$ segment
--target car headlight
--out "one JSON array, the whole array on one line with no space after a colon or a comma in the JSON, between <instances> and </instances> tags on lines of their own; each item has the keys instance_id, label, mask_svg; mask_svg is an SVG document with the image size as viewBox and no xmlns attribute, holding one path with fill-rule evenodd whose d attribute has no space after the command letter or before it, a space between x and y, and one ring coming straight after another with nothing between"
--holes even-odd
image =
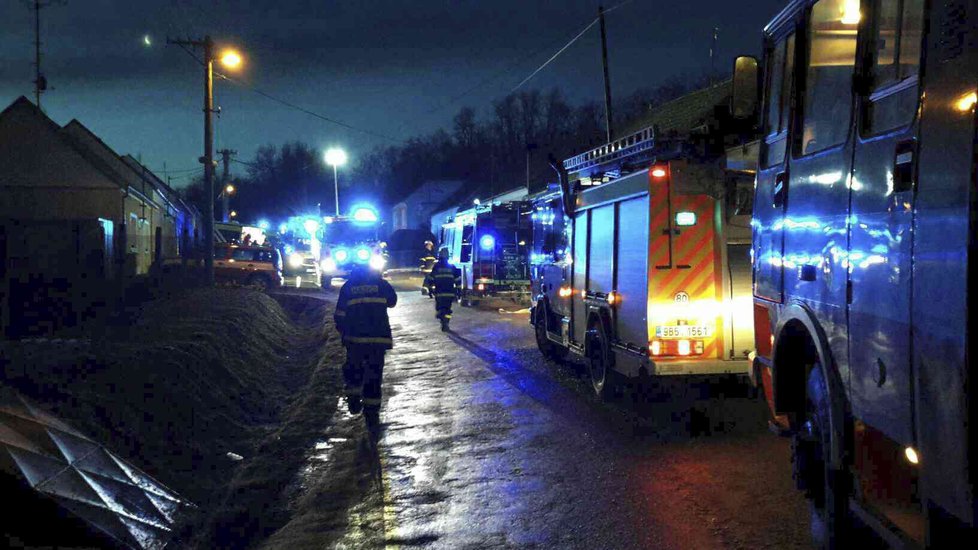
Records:
<instances>
[{"instance_id":1,"label":"car headlight","mask_svg":"<svg viewBox=\"0 0 978 550\"><path fill-rule=\"evenodd\" d=\"M386 260L384 259L382 255L376 254L369 260L369 264L372 269L379 271L383 270L386 264Z\"/></svg>"},{"instance_id":2,"label":"car headlight","mask_svg":"<svg viewBox=\"0 0 978 550\"><path fill-rule=\"evenodd\" d=\"M340 263L344 262L348 259L349 255L348 251L344 249L338 249L333 252L333 256L335 259L335 261Z\"/></svg>"},{"instance_id":3,"label":"car headlight","mask_svg":"<svg viewBox=\"0 0 978 550\"><path fill-rule=\"evenodd\" d=\"M329 257L326 257L321 262L321 267L322 271L328 272L332 272L336 270L337 266L336 261Z\"/></svg>"},{"instance_id":4,"label":"car headlight","mask_svg":"<svg viewBox=\"0 0 978 550\"><path fill-rule=\"evenodd\" d=\"M289 263L290 267L294 268L298 268L302 266L304 260L302 255L298 253L294 253L289 256Z\"/></svg>"}]
</instances>

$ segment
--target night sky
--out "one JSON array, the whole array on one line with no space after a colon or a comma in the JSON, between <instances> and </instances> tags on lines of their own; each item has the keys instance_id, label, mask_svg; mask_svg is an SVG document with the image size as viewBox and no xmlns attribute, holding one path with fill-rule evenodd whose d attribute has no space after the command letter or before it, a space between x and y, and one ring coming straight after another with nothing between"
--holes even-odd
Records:
<instances>
[{"instance_id":1,"label":"night sky","mask_svg":"<svg viewBox=\"0 0 978 550\"><path fill-rule=\"evenodd\" d=\"M326 116L400 140L447 125L458 108L467 104L484 112L493 99L506 94L593 19L600 1L426 1L371 0L334 2L319 0L53 0L53 6L42 9L43 70L52 89L42 96L43 109L60 125L77 117L120 153L132 153L156 171L194 169L202 149L202 68L180 48L165 45L165 37L199 37L208 32L217 42L236 45L246 59L244 68L236 77L263 91ZM607 16L612 94L618 96L683 75L707 71L712 26L720 26L718 66L728 67L737 53L759 54L762 27L785 4L785 0L703 0L681 1L633 0ZM237 149L246 161L261 144L301 140L318 147L344 145L353 159L375 145L396 142L344 129L283 106L224 80L216 82L216 103L224 109L216 127L216 146ZM33 1L0 0L0 109L22 94L33 99ZM597 25L525 87L560 87L573 102L603 99ZM451 105L448 101L495 75L495 79ZM143 45L144 35L151 37L152 47ZM618 1L604 0L607 9Z\"/></svg>"}]
</instances>

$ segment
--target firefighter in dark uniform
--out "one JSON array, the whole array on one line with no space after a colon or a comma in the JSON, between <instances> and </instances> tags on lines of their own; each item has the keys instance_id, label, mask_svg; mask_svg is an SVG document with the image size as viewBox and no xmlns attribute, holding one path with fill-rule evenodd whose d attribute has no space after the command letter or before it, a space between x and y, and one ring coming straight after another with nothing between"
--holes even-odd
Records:
<instances>
[{"instance_id":1,"label":"firefighter in dark uniform","mask_svg":"<svg viewBox=\"0 0 978 550\"><path fill-rule=\"evenodd\" d=\"M426 279L426 285L434 291L432 293L435 299L436 316L440 321L442 330L447 332L452 313L452 304L458 298L461 286L461 270L450 264L448 260L449 253L447 248L442 248L439 252L439 258Z\"/></svg>"},{"instance_id":2,"label":"firefighter in dark uniform","mask_svg":"<svg viewBox=\"0 0 978 550\"><path fill-rule=\"evenodd\" d=\"M427 239L424 243L425 249L420 258L420 270L426 273L425 281L422 288L422 293L427 294L430 298L434 298L432 288L428 283L430 280L427 276L437 259L434 249L434 243Z\"/></svg>"},{"instance_id":3,"label":"firefighter in dark uniform","mask_svg":"<svg viewBox=\"0 0 978 550\"><path fill-rule=\"evenodd\" d=\"M345 387L350 412L357 415L362 409L368 424L375 426L379 423L379 411L381 403L381 384L385 352L393 347L393 342L387 309L396 306L397 298L395 290L378 272L358 263L341 289L334 315L334 320L347 352L347 361L343 368Z\"/></svg>"}]
</instances>

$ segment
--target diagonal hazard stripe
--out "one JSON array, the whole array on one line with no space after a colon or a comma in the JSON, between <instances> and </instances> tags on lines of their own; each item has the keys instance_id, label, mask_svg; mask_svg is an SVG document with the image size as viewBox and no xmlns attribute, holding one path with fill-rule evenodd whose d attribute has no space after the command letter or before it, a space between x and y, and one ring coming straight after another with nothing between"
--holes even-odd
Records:
<instances>
[{"instance_id":1,"label":"diagonal hazard stripe","mask_svg":"<svg viewBox=\"0 0 978 550\"><path fill-rule=\"evenodd\" d=\"M705 263L708 263L712 270L712 262L707 262L707 257L712 250L712 246L705 246L711 243L710 234L706 233L700 243L700 246L697 255L690 259L689 265L693 268L689 270L675 268L667 272L658 282L657 286L668 292L676 289L675 283L677 279L686 278L692 273L698 273L702 270Z\"/></svg>"}]
</instances>

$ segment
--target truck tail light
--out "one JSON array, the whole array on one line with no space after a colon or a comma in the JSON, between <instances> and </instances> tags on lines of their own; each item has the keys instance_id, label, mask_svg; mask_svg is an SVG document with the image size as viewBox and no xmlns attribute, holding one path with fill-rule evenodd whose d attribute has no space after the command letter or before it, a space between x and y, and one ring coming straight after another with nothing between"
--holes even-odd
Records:
<instances>
[{"instance_id":1,"label":"truck tail light","mask_svg":"<svg viewBox=\"0 0 978 550\"><path fill-rule=\"evenodd\" d=\"M485 289L485 284L483 283L479 283L477 288L478 288L479 291L484 291Z\"/></svg>"},{"instance_id":2,"label":"truck tail light","mask_svg":"<svg viewBox=\"0 0 978 550\"><path fill-rule=\"evenodd\" d=\"M681 357L700 356L704 354L705 350L705 345L703 340L691 340L687 339L677 340L666 339L662 340L652 340L649 344L649 352L652 357Z\"/></svg>"},{"instance_id":3,"label":"truck tail light","mask_svg":"<svg viewBox=\"0 0 978 550\"><path fill-rule=\"evenodd\" d=\"M573 293L572 289L569 287L561 287L558 292L559 296L563 298L565 298L570 297Z\"/></svg>"},{"instance_id":4,"label":"truck tail light","mask_svg":"<svg viewBox=\"0 0 978 550\"><path fill-rule=\"evenodd\" d=\"M690 355L691 351L691 345L689 340L680 340L677 346L677 350L678 354L682 356L686 356Z\"/></svg>"}]
</instances>

